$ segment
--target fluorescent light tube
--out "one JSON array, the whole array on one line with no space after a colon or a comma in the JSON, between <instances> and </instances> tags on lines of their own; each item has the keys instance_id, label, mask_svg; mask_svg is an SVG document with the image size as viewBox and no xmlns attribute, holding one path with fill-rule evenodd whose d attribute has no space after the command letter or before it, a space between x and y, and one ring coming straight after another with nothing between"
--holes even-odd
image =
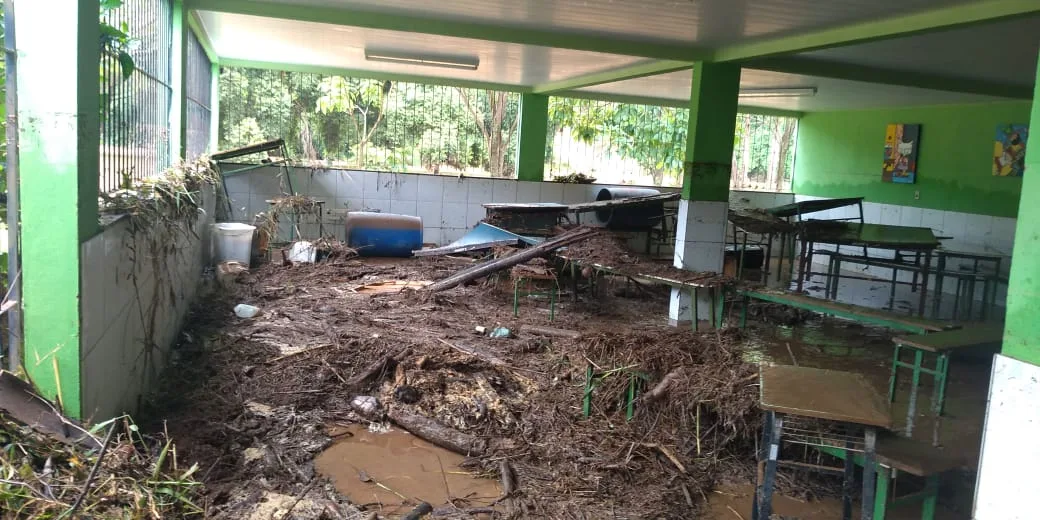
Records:
<instances>
[{"instance_id":1,"label":"fluorescent light tube","mask_svg":"<svg viewBox=\"0 0 1040 520\"><path fill-rule=\"evenodd\" d=\"M793 88L756 88L740 89L739 93L739 97L750 98L793 97L808 97L815 96L817 92L817 88L813 87L797 87Z\"/></svg>"},{"instance_id":2,"label":"fluorescent light tube","mask_svg":"<svg viewBox=\"0 0 1040 520\"><path fill-rule=\"evenodd\" d=\"M454 57L427 55L409 55L392 52L380 51L371 51L366 49L365 54L366 60L371 61L413 65L437 67L466 70L477 70L479 63L479 58L473 57Z\"/></svg>"}]
</instances>

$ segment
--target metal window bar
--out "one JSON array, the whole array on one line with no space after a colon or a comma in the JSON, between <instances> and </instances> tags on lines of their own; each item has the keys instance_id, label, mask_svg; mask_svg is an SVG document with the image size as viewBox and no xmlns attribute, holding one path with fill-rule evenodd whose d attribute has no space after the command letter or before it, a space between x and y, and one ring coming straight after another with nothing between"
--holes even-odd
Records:
<instances>
[{"instance_id":1,"label":"metal window bar","mask_svg":"<svg viewBox=\"0 0 1040 520\"><path fill-rule=\"evenodd\" d=\"M127 0L122 6L105 14L105 21L111 26L125 30L132 39L126 50L134 60L134 71L128 78L124 77L117 52L104 53L101 58L101 151L99 189L104 192L115 190L132 182L157 175L171 163L168 120L172 95L171 82L172 10L170 0Z\"/></svg>"},{"instance_id":2,"label":"metal window bar","mask_svg":"<svg viewBox=\"0 0 1040 520\"><path fill-rule=\"evenodd\" d=\"M197 37L193 31L188 31L187 53L186 96L187 101L186 128L186 155L187 159L193 159L206 152L210 139L210 122L212 115L212 91L211 87L212 73L212 64Z\"/></svg>"},{"instance_id":3,"label":"metal window bar","mask_svg":"<svg viewBox=\"0 0 1040 520\"><path fill-rule=\"evenodd\" d=\"M396 82L303 73L225 67L221 73L220 148L229 149L269 139L284 138L291 155L302 162L367 170L483 176L515 176L518 131L519 94L424 84ZM498 167L488 149L486 132L494 138L493 126L500 124L502 168ZM502 107L500 120L493 117L492 106Z\"/></svg>"}]
</instances>

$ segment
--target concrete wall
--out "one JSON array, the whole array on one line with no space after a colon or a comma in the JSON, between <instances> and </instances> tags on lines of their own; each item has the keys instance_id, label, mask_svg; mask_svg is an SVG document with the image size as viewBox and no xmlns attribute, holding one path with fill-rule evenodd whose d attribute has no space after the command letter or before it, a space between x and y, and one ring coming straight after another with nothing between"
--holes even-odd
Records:
<instances>
[{"instance_id":1,"label":"concrete wall","mask_svg":"<svg viewBox=\"0 0 1040 520\"><path fill-rule=\"evenodd\" d=\"M203 267L208 259L210 227L215 203L214 192L205 195L205 213L194 226L197 237L181 236L163 264L154 262L148 255L148 239L155 236L154 230L147 230L132 236L129 218L121 218L105 226L102 232L81 245L81 385L83 418L98 421L137 410L140 398L151 390L166 364L170 348L176 340L188 309L195 297ZM139 259L133 261L128 246L136 248ZM153 334L148 334L152 321L152 311L155 315ZM136 273L137 287L133 284L132 273Z\"/></svg>"},{"instance_id":2,"label":"concrete wall","mask_svg":"<svg viewBox=\"0 0 1040 520\"><path fill-rule=\"evenodd\" d=\"M376 211L421 216L424 226L424 242L443 245L460 238L485 216L484 203L546 202L571 203L594 201L599 190L607 185L584 185L482 178L399 173L294 168L293 187L297 193L325 201L325 206L330 214L325 220L327 232L345 240L342 219L346 211ZM281 191L277 167L266 167L226 178L226 184L234 212L231 220L252 224L255 214L268 210L266 201L280 196ZM766 207L792 202L794 195L762 192L732 192L731 203L741 206ZM309 237L316 233L312 226L300 230ZM593 214L585 214L583 223L595 221ZM657 188L664 192L677 192L678 188Z\"/></svg>"}]
</instances>

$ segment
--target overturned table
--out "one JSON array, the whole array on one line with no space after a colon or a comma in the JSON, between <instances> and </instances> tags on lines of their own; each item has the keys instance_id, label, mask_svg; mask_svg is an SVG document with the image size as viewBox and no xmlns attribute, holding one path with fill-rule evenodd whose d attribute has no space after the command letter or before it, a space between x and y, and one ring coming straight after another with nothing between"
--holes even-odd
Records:
<instances>
[{"instance_id":1,"label":"overturned table","mask_svg":"<svg viewBox=\"0 0 1040 520\"><path fill-rule=\"evenodd\" d=\"M758 474L752 519L768 520L772 513L772 499L782 437L785 430L785 419L791 417L793 423L801 419L814 419L833 422L863 431L862 441L851 435L837 435L830 432L801 430L789 425L790 443L818 446L834 446L837 441L846 451L843 519L852 519L851 488L855 463L852 453L861 452L864 459L861 518L868 519L873 517L875 502L877 428L889 429L892 423L888 405L860 374L795 366L762 366L760 370L761 407L765 414L759 458L764 467Z\"/></svg>"}]
</instances>

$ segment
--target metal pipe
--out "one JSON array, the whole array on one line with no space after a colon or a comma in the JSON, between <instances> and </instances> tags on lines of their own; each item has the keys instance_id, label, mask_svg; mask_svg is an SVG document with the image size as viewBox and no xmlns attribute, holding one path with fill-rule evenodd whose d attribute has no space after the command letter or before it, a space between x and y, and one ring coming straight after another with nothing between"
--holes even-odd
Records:
<instances>
[{"instance_id":1,"label":"metal pipe","mask_svg":"<svg viewBox=\"0 0 1040 520\"><path fill-rule=\"evenodd\" d=\"M18 148L17 87L17 60L15 30L15 0L8 0L3 4L6 83L6 132L7 204L6 220L8 227L8 292L10 300L20 302L7 312L8 322L8 367L10 371L16 372L21 368L22 320L20 309L21 296L20 277L20 218L18 174L19 157Z\"/></svg>"}]
</instances>

